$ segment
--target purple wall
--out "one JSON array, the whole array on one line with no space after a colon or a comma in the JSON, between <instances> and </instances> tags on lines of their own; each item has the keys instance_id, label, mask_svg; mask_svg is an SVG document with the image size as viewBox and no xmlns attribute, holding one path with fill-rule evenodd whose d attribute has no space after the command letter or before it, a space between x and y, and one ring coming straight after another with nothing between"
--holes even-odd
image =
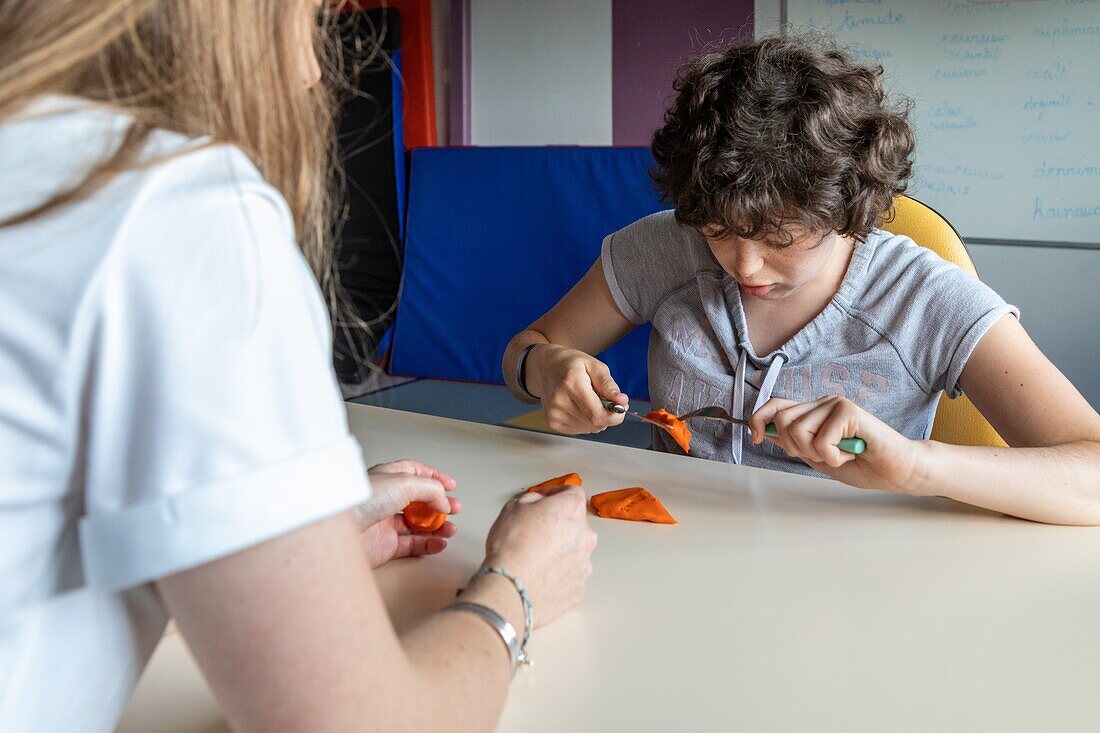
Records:
<instances>
[{"instance_id":1,"label":"purple wall","mask_svg":"<svg viewBox=\"0 0 1100 733\"><path fill-rule=\"evenodd\" d=\"M688 58L709 42L752 36L753 0L693 0L686 2L663 0L612 0L612 77L613 141L615 145L649 145L653 131L659 126L670 96L676 69Z\"/></svg>"}]
</instances>

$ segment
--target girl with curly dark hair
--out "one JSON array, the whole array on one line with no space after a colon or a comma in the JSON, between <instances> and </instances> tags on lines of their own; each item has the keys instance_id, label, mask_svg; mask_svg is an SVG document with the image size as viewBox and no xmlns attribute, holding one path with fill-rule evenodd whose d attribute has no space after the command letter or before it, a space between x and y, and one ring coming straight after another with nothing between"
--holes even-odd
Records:
<instances>
[{"instance_id":1,"label":"girl with curly dark hair","mask_svg":"<svg viewBox=\"0 0 1100 733\"><path fill-rule=\"evenodd\" d=\"M915 141L907 119L909 104L888 101L880 68L862 65L824 36L771 37L702 54L679 71L674 100L653 139L654 179L675 208L644 218L605 238L600 259L553 309L511 340L504 359L504 378L520 400L541 401L552 428L565 433L595 433L622 422L624 416L601 403L629 404L606 366L594 357L640 324L650 322L649 377L653 404L678 415L714 404L749 422L748 430L719 421L696 421L690 451L694 456L792 472L824 474L856 486L913 494L933 493L1030 519L1065 524L1100 524L1100 416L1034 344L1018 322L1018 311L978 280L910 239L888 232L893 198L906 189ZM928 440L940 395L964 392L1014 449L948 445ZM838 449L838 442L853 435L866 440L866 451L859 455ZM669 435L654 431L656 450L679 451ZM769 422L776 425L777 438L764 434Z\"/></svg>"}]
</instances>

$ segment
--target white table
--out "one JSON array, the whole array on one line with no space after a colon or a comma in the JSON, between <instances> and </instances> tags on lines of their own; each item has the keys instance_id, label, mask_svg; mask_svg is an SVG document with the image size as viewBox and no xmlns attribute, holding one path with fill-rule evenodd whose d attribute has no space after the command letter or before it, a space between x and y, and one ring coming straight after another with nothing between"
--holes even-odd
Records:
<instances>
[{"instance_id":1,"label":"white table","mask_svg":"<svg viewBox=\"0 0 1100 733\"><path fill-rule=\"evenodd\" d=\"M378 572L379 583L399 629L444 605L481 559L485 535L501 504L522 487L572 470L582 474L588 493L643 484L655 493L681 524L665 526L591 518L600 535L593 576L583 606L536 633L529 648L537 667L518 672L500 726L500 731L912 731L1100 731L1100 529L1054 527L1016 520L936 498L919 499L853 489L841 484L628 448L351 404L349 418L369 463L411 456L449 471L457 478L464 511L455 519L461 531L441 557L395 562ZM160 648L147 676L151 679L181 665L178 636ZM149 691L141 689L133 707L154 704Z\"/></svg>"}]
</instances>

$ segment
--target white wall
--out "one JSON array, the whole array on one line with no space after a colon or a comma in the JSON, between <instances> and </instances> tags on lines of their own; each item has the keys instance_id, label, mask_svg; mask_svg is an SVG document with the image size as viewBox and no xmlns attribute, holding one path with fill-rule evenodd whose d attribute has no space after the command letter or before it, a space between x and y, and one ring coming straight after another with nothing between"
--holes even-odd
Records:
<instances>
[{"instance_id":1,"label":"white wall","mask_svg":"<svg viewBox=\"0 0 1100 733\"><path fill-rule=\"evenodd\" d=\"M612 144L611 47L611 0L471 0L471 109L472 143L476 145L608 145Z\"/></svg>"},{"instance_id":2,"label":"white wall","mask_svg":"<svg viewBox=\"0 0 1100 733\"><path fill-rule=\"evenodd\" d=\"M1022 246L971 244L969 249L981 277L1008 301L1020 307L1022 322L1036 343L1076 386L1095 408L1100 409L1100 250L1086 250ZM755 0L754 9L759 21L756 26L757 35L778 31L784 12L783 0Z\"/></svg>"},{"instance_id":3,"label":"white wall","mask_svg":"<svg viewBox=\"0 0 1100 733\"><path fill-rule=\"evenodd\" d=\"M1066 249L1024 246L970 244L968 248L982 280L1021 310L1021 322L1036 343L1096 408L1100 409L1100 278L1100 250Z\"/></svg>"},{"instance_id":4,"label":"white wall","mask_svg":"<svg viewBox=\"0 0 1100 733\"><path fill-rule=\"evenodd\" d=\"M754 0L754 7L753 30L756 37L777 33L783 28L783 5L781 0Z\"/></svg>"}]
</instances>

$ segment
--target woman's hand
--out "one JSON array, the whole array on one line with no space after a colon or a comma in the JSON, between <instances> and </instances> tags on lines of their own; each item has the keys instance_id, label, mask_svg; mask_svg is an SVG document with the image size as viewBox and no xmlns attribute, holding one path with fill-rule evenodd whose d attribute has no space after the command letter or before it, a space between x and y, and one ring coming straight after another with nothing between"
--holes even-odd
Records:
<instances>
[{"instance_id":1,"label":"woman's hand","mask_svg":"<svg viewBox=\"0 0 1100 733\"><path fill-rule=\"evenodd\" d=\"M423 501L439 511L453 515L461 510L461 502L445 494L456 487L456 481L444 472L416 461L403 460L376 465L368 471L372 487L372 497L356 508L363 545L372 566L376 568L395 558L436 554L447 547L446 538L453 537L458 529L449 520L437 531L430 533L415 533L410 530L400 513L411 501Z\"/></svg>"},{"instance_id":2,"label":"woman's hand","mask_svg":"<svg viewBox=\"0 0 1100 733\"><path fill-rule=\"evenodd\" d=\"M554 344L538 344L528 355L526 372L528 389L540 397L549 426L556 431L567 434L582 434L597 433L623 422L625 414L615 412L604 407L600 399L606 399L624 406L629 404L629 398L620 391L607 366L597 359L584 352Z\"/></svg>"},{"instance_id":3,"label":"woman's hand","mask_svg":"<svg viewBox=\"0 0 1100 733\"><path fill-rule=\"evenodd\" d=\"M588 524L585 495L579 487L569 487L547 496L537 493L525 493L507 502L487 536L485 565L503 567L522 579L531 598L536 626L548 623L579 603L592 570L591 555L597 543L597 535Z\"/></svg>"},{"instance_id":4,"label":"woman's hand","mask_svg":"<svg viewBox=\"0 0 1100 733\"><path fill-rule=\"evenodd\" d=\"M804 403L772 398L751 417L749 423L755 445L767 439L782 447L792 457L799 458L816 470L853 486L908 494L913 490L923 453L922 442L908 439L877 418L845 398L831 396ZM850 437L861 437L867 444L865 452L857 456L840 450L837 445L841 439ZM764 434L767 423L774 423L779 435L776 439Z\"/></svg>"}]
</instances>

